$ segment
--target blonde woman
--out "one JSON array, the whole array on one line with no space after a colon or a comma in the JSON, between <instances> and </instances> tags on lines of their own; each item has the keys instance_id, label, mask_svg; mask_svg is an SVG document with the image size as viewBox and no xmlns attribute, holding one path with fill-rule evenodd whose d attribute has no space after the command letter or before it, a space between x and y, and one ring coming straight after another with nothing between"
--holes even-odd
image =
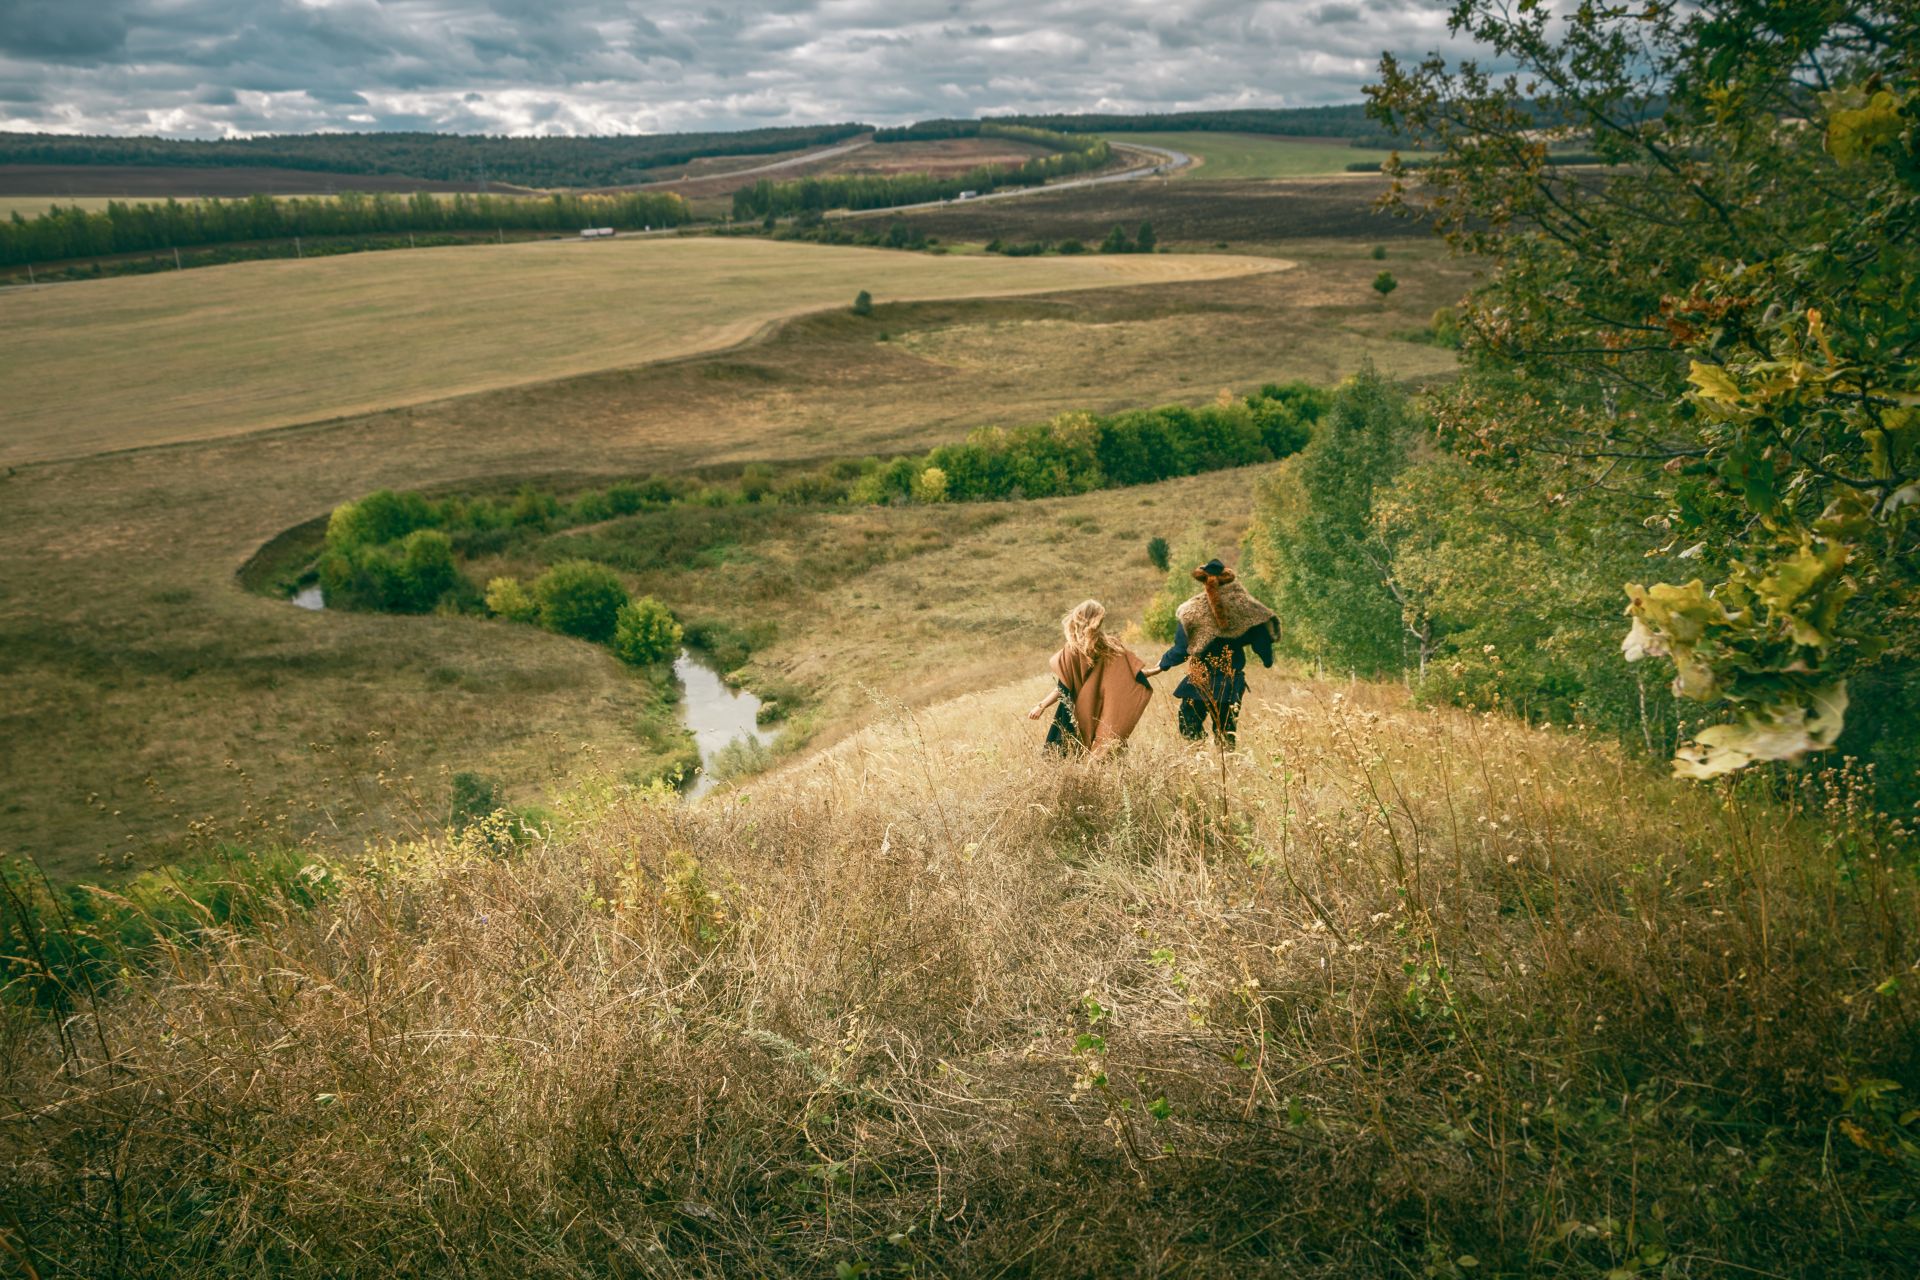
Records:
<instances>
[{"instance_id":1,"label":"blonde woman","mask_svg":"<svg viewBox=\"0 0 1920 1280\"><path fill-rule=\"evenodd\" d=\"M1056 712L1046 740L1049 748L1066 752L1074 743L1098 755L1125 741L1141 719L1152 696L1138 657L1103 631L1106 610L1099 602L1087 599L1062 618L1063 646L1049 661L1056 688L1027 714L1029 719L1038 720L1051 708Z\"/></svg>"}]
</instances>

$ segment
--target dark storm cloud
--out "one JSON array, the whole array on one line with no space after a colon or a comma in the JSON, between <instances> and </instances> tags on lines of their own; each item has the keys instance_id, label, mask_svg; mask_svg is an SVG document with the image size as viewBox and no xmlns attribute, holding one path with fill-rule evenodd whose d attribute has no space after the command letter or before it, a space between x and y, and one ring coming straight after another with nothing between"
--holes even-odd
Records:
<instances>
[{"instance_id":1,"label":"dark storm cloud","mask_svg":"<svg viewBox=\"0 0 1920 1280\"><path fill-rule=\"evenodd\" d=\"M850 120L890 123L926 116L1049 110L1166 110L1354 101L1384 49L1416 53L1447 45L1446 0L1251 0L756 0L697 8L621 0L0 0L0 128L214 135L238 132L405 128L538 133L627 132Z\"/></svg>"}]
</instances>

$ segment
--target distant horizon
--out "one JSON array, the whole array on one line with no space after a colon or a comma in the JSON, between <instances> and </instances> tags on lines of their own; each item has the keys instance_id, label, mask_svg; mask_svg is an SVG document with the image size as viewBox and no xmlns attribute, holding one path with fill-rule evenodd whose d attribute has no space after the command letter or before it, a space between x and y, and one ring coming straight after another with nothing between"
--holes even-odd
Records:
<instances>
[{"instance_id":1,"label":"distant horizon","mask_svg":"<svg viewBox=\"0 0 1920 1280\"><path fill-rule=\"evenodd\" d=\"M1200 114L1233 114L1243 112L1297 112L1365 106L1363 98L1307 104L1252 104L1230 107L1185 107L1135 111L1111 108L1006 110L882 121L856 118L807 120L778 124L741 122L713 127L592 133L524 133L422 128L354 128L332 127L207 135L186 133L139 132L0 126L0 135L75 138L93 137L172 142L219 142L330 136L421 135L525 140L641 137L741 133L770 129L857 126L878 129L895 128L934 119L988 120L998 118L1111 116L1176 117Z\"/></svg>"}]
</instances>

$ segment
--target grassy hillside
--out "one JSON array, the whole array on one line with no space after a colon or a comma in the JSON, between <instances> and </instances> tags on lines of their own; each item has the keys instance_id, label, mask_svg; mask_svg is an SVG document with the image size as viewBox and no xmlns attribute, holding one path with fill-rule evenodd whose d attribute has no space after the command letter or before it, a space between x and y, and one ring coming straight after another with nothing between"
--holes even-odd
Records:
<instances>
[{"instance_id":1,"label":"grassy hillside","mask_svg":"<svg viewBox=\"0 0 1920 1280\"><path fill-rule=\"evenodd\" d=\"M1395 266L1406 282L1384 308L1367 285L1380 266L1352 244L1297 242L1286 253L1299 269L1188 283L1142 284L1030 298L880 305L869 321L839 311L800 318L745 349L375 413L324 425L25 467L0 480L0 717L0 850L36 856L60 878L170 858L206 842L257 831L260 818L338 849L447 812L450 773L470 769L508 781L515 800L533 800L595 758L614 773L652 767L634 725L649 704L604 650L552 636L458 619L316 616L242 589L234 573L280 533L378 488L514 489L520 482L601 484L624 475L927 449L986 423L1036 423L1062 411L1210 401L1220 389L1295 377L1330 385L1367 357L1409 380L1446 375L1451 352L1396 339L1461 289L1465 273L1436 254ZM818 734L829 738L873 714L862 684L917 702L997 680L1004 650L1043 657L1062 600L1041 588L1030 567L1071 552L1079 576L1124 601L1154 585L1140 552L1146 536L1179 537L1189 516L1243 520L1250 508L1250 475L1222 474L1181 492L1106 495L1035 509L973 539L946 533L884 569L885 592L843 584L813 595L812 574L893 518L849 513L845 541L817 526L757 547L697 546L721 565L760 555L774 635L754 650L754 679L806 688ZM902 650L948 612L970 629L952 637L952 665L861 665L860 642ZM711 614L700 580L661 569L688 609ZM841 255L840 262L894 261L908 255ZM1016 592L1000 609L975 589ZM1055 519L1087 516L1097 533ZM131 408L114 430L139 430Z\"/></svg>"},{"instance_id":2,"label":"grassy hillside","mask_svg":"<svg viewBox=\"0 0 1920 1280\"><path fill-rule=\"evenodd\" d=\"M1342 140L1280 137L1251 134L1208 132L1129 132L1106 135L1117 144L1133 142L1179 151L1196 158L1201 163L1178 172L1181 179L1217 180L1255 178L1269 179L1342 174L1353 162L1382 162L1390 153L1384 150L1358 149Z\"/></svg>"},{"instance_id":3,"label":"grassy hillside","mask_svg":"<svg viewBox=\"0 0 1920 1280\"><path fill-rule=\"evenodd\" d=\"M15 1207L8 1244L45 1274L507 1275L1762 1275L1894 1276L1913 1255L1912 1149L1899 1118L1920 1088L1900 945L1917 923L1911 880L1886 870L1884 832L1832 781L1819 824L1748 794L1682 789L1565 730L1525 730L1497 717L1410 710L1397 690L1258 673L1241 751L1225 758L1181 746L1159 701L1130 753L1097 766L1045 763L1021 711L1044 686L1037 676L884 724L735 798L694 807L589 783L553 835L507 857L436 837L337 875L334 901L314 911L257 909L256 934L219 933L131 976L127 995L77 1005L71 1020L0 1025L0 1195Z\"/></svg>"},{"instance_id":4,"label":"grassy hillside","mask_svg":"<svg viewBox=\"0 0 1920 1280\"><path fill-rule=\"evenodd\" d=\"M847 302L863 287L881 301L1050 292L1063 289L1206 279L1280 268L1270 260L1170 256L1023 261L886 252L740 239L695 238L458 247L428 254L357 255L313 262L276 261L0 294L0 326L9 330L9 362L28 374L10 395L9 426L0 461L10 463L257 430L672 358L741 342L779 318Z\"/></svg>"}]
</instances>

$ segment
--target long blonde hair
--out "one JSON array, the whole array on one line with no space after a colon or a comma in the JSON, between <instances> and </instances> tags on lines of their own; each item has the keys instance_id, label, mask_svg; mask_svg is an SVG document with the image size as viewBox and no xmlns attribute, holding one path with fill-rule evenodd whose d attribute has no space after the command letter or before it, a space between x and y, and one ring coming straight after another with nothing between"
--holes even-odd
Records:
<instances>
[{"instance_id":1,"label":"long blonde hair","mask_svg":"<svg viewBox=\"0 0 1920 1280\"><path fill-rule=\"evenodd\" d=\"M1097 600L1087 599L1062 617L1062 629L1067 651L1091 663L1097 661L1103 654L1118 649L1118 644L1105 634L1102 628L1107 611Z\"/></svg>"}]
</instances>

